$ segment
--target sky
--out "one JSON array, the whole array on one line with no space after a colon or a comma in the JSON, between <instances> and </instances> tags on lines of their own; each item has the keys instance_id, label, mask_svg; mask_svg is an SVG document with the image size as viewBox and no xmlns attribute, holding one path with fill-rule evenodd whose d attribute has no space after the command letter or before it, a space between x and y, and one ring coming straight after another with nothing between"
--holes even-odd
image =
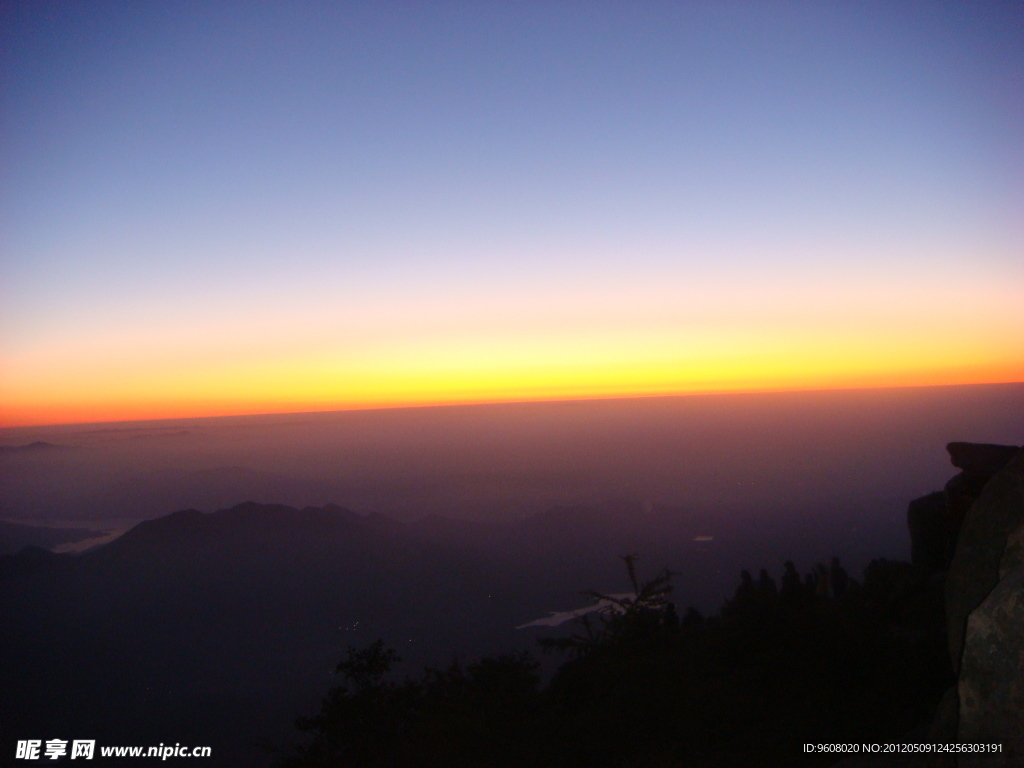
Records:
<instances>
[{"instance_id":1,"label":"sky","mask_svg":"<svg viewBox=\"0 0 1024 768\"><path fill-rule=\"evenodd\" d=\"M0 426L410 405L706 392L786 390L1024 381L1024 7L1018 3L616 3L14 2L0 1Z\"/></svg>"}]
</instances>

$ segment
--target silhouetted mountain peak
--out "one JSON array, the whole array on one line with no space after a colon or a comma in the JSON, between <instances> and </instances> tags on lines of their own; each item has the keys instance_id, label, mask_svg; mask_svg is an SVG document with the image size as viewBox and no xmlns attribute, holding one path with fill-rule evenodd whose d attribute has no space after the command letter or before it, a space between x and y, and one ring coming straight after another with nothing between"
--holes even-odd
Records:
<instances>
[{"instance_id":1,"label":"silhouetted mountain peak","mask_svg":"<svg viewBox=\"0 0 1024 768\"><path fill-rule=\"evenodd\" d=\"M252 501L245 501L229 508L210 513L215 516L248 516L280 514L299 514L299 510L289 506L281 504L265 504Z\"/></svg>"},{"instance_id":2,"label":"silhouetted mountain peak","mask_svg":"<svg viewBox=\"0 0 1024 768\"><path fill-rule=\"evenodd\" d=\"M116 553L132 556L157 550L169 555L173 551L193 553L199 550L208 550L211 555L229 551L254 553L277 548L298 540L324 543L355 531L380 528L382 520L393 526L402 525L382 516L363 516L334 504L323 507L307 507L301 510L285 505L247 501L228 508L208 513L193 509L181 510L162 517L141 522L118 539L101 548L104 558Z\"/></svg>"}]
</instances>

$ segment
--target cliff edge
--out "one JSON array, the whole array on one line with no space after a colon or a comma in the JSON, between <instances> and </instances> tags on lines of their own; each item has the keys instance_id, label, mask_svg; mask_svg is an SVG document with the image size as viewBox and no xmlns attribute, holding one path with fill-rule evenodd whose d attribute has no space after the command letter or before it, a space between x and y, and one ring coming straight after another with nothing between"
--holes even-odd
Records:
<instances>
[{"instance_id":1,"label":"cliff edge","mask_svg":"<svg viewBox=\"0 0 1024 768\"><path fill-rule=\"evenodd\" d=\"M947 445L953 465L963 470L940 492L912 501L908 513L914 560L933 569L945 566L944 558L950 554L945 589L946 622L951 665L957 675L957 685L948 691L938 709L927 740L938 743L999 744L1000 752L921 756L908 763L915 768L968 768L1024 765L1024 450L1013 446L961 443Z\"/></svg>"}]
</instances>

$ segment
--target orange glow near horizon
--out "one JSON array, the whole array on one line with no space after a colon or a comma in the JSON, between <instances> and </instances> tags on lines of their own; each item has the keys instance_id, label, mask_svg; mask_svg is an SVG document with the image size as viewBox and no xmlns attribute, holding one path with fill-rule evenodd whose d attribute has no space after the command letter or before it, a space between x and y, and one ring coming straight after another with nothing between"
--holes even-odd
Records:
<instances>
[{"instance_id":1,"label":"orange glow near horizon","mask_svg":"<svg viewBox=\"0 0 1024 768\"><path fill-rule=\"evenodd\" d=\"M1017 372L1008 376L979 379L968 375L952 375L937 381L930 378L898 377L866 384L857 382L837 382L832 386L744 388L633 391L627 390L592 390L575 394L565 392L489 398L389 401L333 402L268 400L243 402L213 401L102 403L32 406L4 413L0 428L36 427L181 419L365 410L536 402L577 401L639 397L693 396L723 394L748 394L861 389L1024 383L1024 373Z\"/></svg>"},{"instance_id":2,"label":"orange glow near horizon","mask_svg":"<svg viewBox=\"0 0 1024 768\"><path fill-rule=\"evenodd\" d=\"M669 347L657 340L583 338L569 341L507 343L498 353L483 343L438 343L422 348L395 348L341 359L327 352L307 350L295 354L190 366L174 360L146 368L70 360L33 380L4 384L0 427L339 410L643 396L1008 383L1024 381L1024 354L1013 355L1010 349L963 345L958 349L889 337L874 341L855 335L844 338L758 338L757 334L708 334L705 338Z\"/></svg>"},{"instance_id":3,"label":"orange glow near horizon","mask_svg":"<svg viewBox=\"0 0 1024 768\"><path fill-rule=\"evenodd\" d=\"M477 4L305 4L138 3L129 11L92 3L23 4L5 28L0 235L0 427L477 403L1024 382L1024 201L1019 28L1000 7L971 13L817 7L738 11L715 3L602 4L577 13L550 3Z\"/></svg>"},{"instance_id":4,"label":"orange glow near horizon","mask_svg":"<svg viewBox=\"0 0 1024 768\"><path fill-rule=\"evenodd\" d=\"M671 395L1024 382L1024 310L1014 286L902 284L853 285L848 281L837 287L793 284L740 291L735 284L682 291L624 287L537 299L499 295L437 298L335 307L193 316L182 320L90 327L6 350L0 373L0 427L481 403Z\"/></svg>"}]
</instances>

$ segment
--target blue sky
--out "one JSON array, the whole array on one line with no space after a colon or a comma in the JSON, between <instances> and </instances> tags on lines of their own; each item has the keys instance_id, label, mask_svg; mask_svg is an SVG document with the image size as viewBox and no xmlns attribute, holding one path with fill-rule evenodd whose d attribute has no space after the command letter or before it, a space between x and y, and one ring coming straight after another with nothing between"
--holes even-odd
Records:
<instances>
[{"instance_id":1,"label":"blue sky","mask_svg":"<svg viewBox=\"0 0 1024 768\"><path fill-rule=\"evenodd\" d=\"M131 345L167 350L168 366L190 359L177 353L215 328L221 354L260 356L266 322L302 338L325 326L372 335L383 326L376 313L409 316L383 335L416 348L416 328L433 322L457 335L489 324L488 307L500 307L541 329L561 304L573 305L600 327L660 324L685 334L685 317L642 318L645 306L696 303L709 319L736 314L738 301L791 306L802 323L814 325L824 296L854 292L848 323L891 300L890 287L950 297L965 292L967 307L992 308L994 329L1020 323L1013 299L1024 294L1024 9L1018 4L688 3L7 3L3 3L0 63L0 350L14 400L57 371L62 350L86 347L111 370L132 368ZM307 317L313 306L339 308ZM797 296L819 297L802 309Z\"/></svg>"}]
</instances>

